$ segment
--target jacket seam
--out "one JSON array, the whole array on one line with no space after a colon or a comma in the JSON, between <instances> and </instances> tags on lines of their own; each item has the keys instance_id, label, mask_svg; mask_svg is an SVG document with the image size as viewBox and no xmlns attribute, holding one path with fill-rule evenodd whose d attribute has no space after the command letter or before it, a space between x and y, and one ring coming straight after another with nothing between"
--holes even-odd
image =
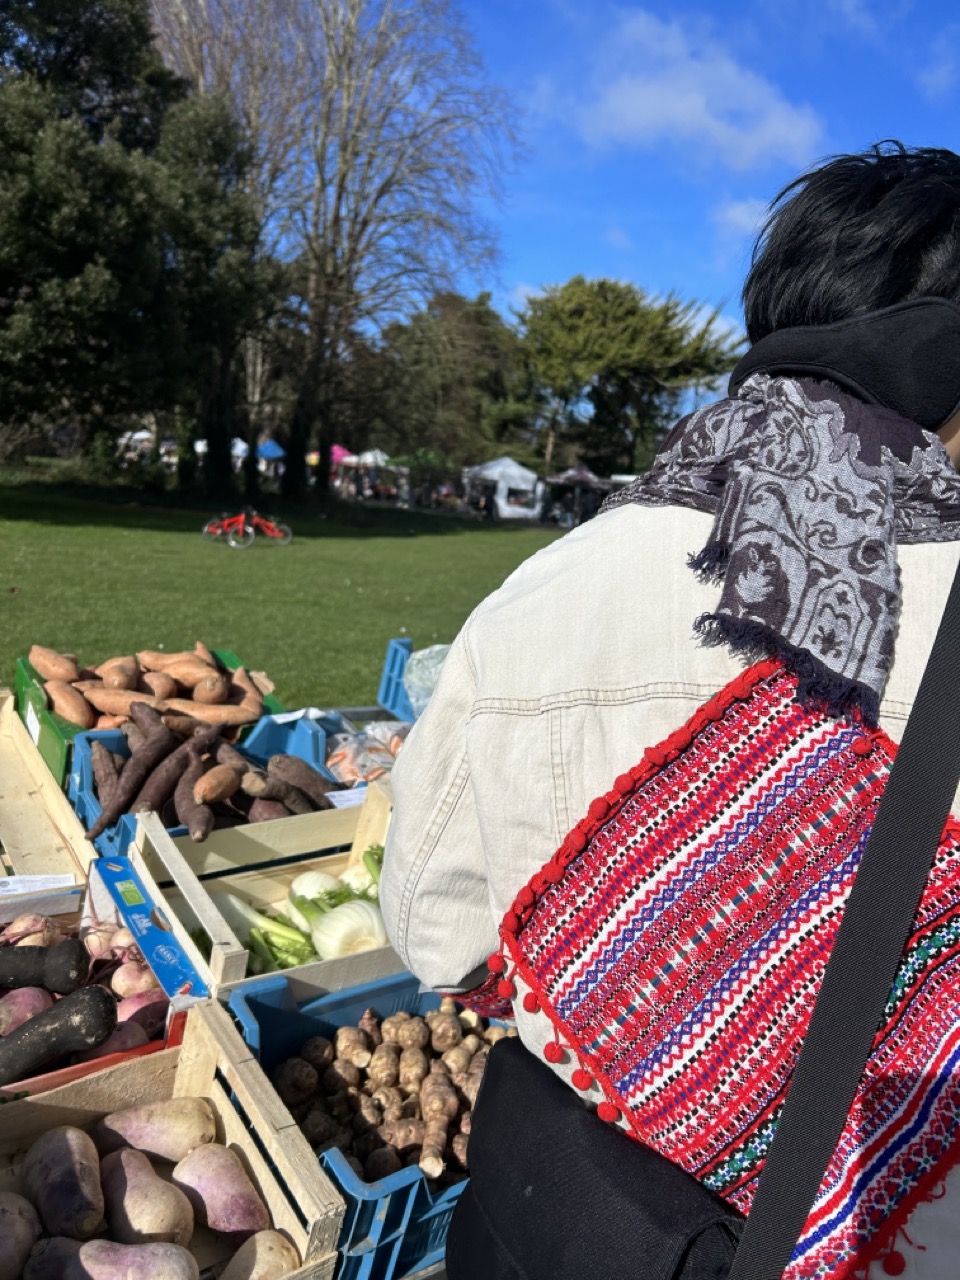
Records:
<instances>
[{"instance_id":1,"label":"jacket seam","mask_svg":"<svg viewBox=\"0 0 960 1280\"><path fill-rule=\"evenodd\" d=\"M470 717L508 712L520 715L538 715L556 710L578 706L601 705L618 706L660 698L681 699L688 698L709 699L718 690L712 685L646 685L618 691L588 690L575 690L534 699L486 698L476 700L471 708Z\"/></svg>"},{"instance_id":2,"label":"jacket seam","mask_svg":"<svg viewBox=\"0 0 960 1280\"><path fill-rule=\"evenodd\" d=\"M409 917L417 887L429 861L434 853L442 835L462 796L469 777L468 761L465 752L461 758L453 778L438 802L437 807L425 833L423 843L409 871L403 889L398 917L398 949L406 963L408 954L407 941Z\"/></svg>"}]
</instances>

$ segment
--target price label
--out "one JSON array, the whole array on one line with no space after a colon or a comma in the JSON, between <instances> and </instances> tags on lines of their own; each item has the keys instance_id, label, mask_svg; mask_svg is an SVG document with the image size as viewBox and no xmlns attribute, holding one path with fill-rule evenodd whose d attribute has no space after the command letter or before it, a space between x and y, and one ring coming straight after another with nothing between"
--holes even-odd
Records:
<instances>
[{"instance_id":1,"label":"price label","mask_svg":"<svg viewBox=\"0 0 960 1280\"><path fill-rule=\"evenodd\" d=\"M32 702L28 702L26 707L25 722L28 732L34 744L38 744L41 728L38 715Z\"/></svg>"}]
</instances>

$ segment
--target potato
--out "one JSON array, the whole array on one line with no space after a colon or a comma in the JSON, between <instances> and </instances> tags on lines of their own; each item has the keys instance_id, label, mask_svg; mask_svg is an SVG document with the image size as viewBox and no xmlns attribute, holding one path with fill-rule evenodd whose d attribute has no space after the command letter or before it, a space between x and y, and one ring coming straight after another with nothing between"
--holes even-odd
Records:
<instances>
[{"instance_id":1,"label":"potato","mask_svg":"<svg viewBox=\"0 0 960 1280\"><path fill-rule=\"evenodd\" d=\"M300 1267L300 1257L294 1246L275 1230L264 1230L250 1237L239 1249L220 1276L220 1280L279 1280Z\"/></svg>"},{"instance_id":2,"label":"potato","mask_svg":"<svg viewBox=\"0 0 960 1280\"><path fill-rule=\"evenodd\" d=\"M271 1224L267 1209L248 1176L237 1154L221 1144L212 1143L196 1148L176 1165L172 1177L174 1184L184 1192L192 1204L197 1221L222 1234L238 1247L256 1232L269 1229Z\"/></svg>"},{"instance_id":3,"label":"potato","mask_svg":"<svg viewBox=\"0 0 960 1280\"><path fill-rule=\"evenodd\" d=\"M123 1149L107 1155L101 1163L101 1176L107 1219L111 1236L122 1244L171 1243L186 1247L190 1241L195 1227L192 1207L183 1192L158 1176L146 1155L134 1149Z\"/></svg>"},{"instance_id":4,"label":"potato","mask_svg":"<svg viewBox=\"0 0 960 1280\"><path fill-rule=\"evenodd\" d=\"M3 1247L0 1251L0 1280L20 1280L21 1272L34 1245L41 1233L41 1224L33 1205L24 1197L9 1191L0 1191L0 1241Z\"/></svg>"},{"instance_id":5,"label":"potato","mask_svg":"<svg viewBox=\"0 0 960 1280\"><path fill-rule=\"evenodd\" d=\"M198 1264L190 1252L181 1246L165 1243L151 1243L143 1245L123 1245L104 1240L87 1242L66 1264L62 1273L63 1280L199 1280Z\"/></svg>"},{"instance_id":6,"label":"potato","mask_svg":"<svg viewBox=\"0 0 960 1280\"><path fill-rule=\"evenodd\" d=\"M44 1227L49 1234L84 1240L94 1236L103 1220L104 1204L97 1151L88 1134L70 1125L50 1129L34 1142L27 1152L21 1171L22 1191L36 1207Z\"/></svg>"},{"instance_id":7,"label":"potato","mask_svg":"<svg viewBox=\"0 0 960 1280\"><path fill-rule=\"evenodd\" d=\"M55 680L49 680L43 685L51 710L71 723L86 729L92 729L97 719L96 711L84 695L67 682Z\"/></svg>"},{"instance_id":8,"label":"potato","mask_svg":"<svg viewBox=\"0 0 960 1280\"><path fill-rule=\"evenodd\" d=\"M181 1161L194 1149L213 1142L216 1135L216 1125L213 1111L206 1099L191 1097L177 1097L128 1109L107 1116L94 1128L93 1137L102 1156L126 1147L134 1147L152 1158L174 1162Z\"/></svg>"},{"instance_id":9,"label":"potato","mask_svg":"<svg viewBox=\"0 0 960 1280\"><path fill-rule=\"evenodd\" d=\"M66 1263L82 1246L82 1242L65 1237L54 1237L41 1240L35 1245L23 1270L23 1280L61 1280Z\"/></svg>"},{"instance_id":10,"label":"potato","mask_svg":"<svg viewBox=\"0 0 960 1280\"><path fill-rule=\"evenodd\" d=\"M50 648L34 644L29 651L28 660L43 680L72 682L79 679L79 670L76 659L72 656L64 655Z\"/></svg>"}]
</instances>

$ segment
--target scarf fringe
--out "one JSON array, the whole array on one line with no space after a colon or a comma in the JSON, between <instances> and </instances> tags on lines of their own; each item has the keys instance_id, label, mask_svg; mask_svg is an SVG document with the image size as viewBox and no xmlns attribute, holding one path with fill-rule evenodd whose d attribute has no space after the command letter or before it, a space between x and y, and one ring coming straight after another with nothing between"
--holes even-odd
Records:
<instances>
[{"instance_id":1,"label":"scarf fringe","mask_svg":"<svg viewBox=\"0 0 960 1280\"><path fill-rule=\"evenodd\" d=\"M876 692L865 684L839 676L809 653L790 644L780 635L764 624L752 620L738 619L715 613L704 613L694 621L694 629L704 644L711 646L725 645L751 662L770 657L778 658L798 679L796 700L807 709L819 711L834 717L862 720L868 727L876 727L879 715L879 698Z\"/></svg>"},{"instance_id":2,"label":"scarf fringe","mask_svg":"<svg viewBox=\"0 0 960 1280\"><path fill-rule=\"evenodd\" d=\"M696 575L701 582L708 584L722 582L728 567L732 548L726 543L709 541L698 554L690 554L687 559L688 566Z\"/></svg>"}]
</instances>

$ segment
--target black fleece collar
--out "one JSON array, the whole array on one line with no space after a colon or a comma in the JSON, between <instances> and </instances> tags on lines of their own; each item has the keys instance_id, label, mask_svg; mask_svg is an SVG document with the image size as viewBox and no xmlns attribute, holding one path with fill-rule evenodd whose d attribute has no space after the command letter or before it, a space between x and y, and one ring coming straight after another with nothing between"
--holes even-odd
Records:
<instances>
[{"instance_id":1,"label":"black fleece collar","mask_svg":"<svg viewBox=\"0 0 960 1280\"><path fill-rule=\"evenodd\" d=\"M939 430L960 408L960 306L942 298L922 298L830 324L776 330L752 346L732 372L728 394L736 396L741 385L755 372L829 380L866 403L882 405L929 431Z\"/></svg>"}]
</instances>

